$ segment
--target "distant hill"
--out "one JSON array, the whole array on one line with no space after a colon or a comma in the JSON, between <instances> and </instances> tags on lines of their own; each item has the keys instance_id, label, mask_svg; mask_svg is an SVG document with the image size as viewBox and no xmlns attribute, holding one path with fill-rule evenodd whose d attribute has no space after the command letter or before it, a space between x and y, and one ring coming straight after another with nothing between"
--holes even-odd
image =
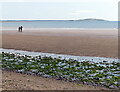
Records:
<instances>
[{"instance_id":1,"label":"distant hill","mask_svg":"<svg viewBox=\"0 0 120 92\"><path fill-rule=\"evenodd\" d=\"M110 22L110 21L102 19L89 18L85 19L81 19L75 20L0 20L0 21L5 22L21 22L25 21L26 22L39 21L80 21L93 22L97 22L95 21L100 22Z\"/></svg>"},{"instance_id":2,"label":"distant hill","mask_svg":"<svg viewBox=\"0 0 120 92\"><path fill-rule=\"evenodd\" d=\"M87 19L80 19L76 21L109 21L107 20L99 19L89 18Z\"/></svg>"}]
</instances>

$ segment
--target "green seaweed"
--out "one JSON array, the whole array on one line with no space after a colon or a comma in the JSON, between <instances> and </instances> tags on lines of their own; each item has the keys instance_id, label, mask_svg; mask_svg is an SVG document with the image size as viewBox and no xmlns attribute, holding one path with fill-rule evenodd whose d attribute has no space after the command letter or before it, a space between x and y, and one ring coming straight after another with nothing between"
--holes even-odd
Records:
<instances>
[{"instance_id":1,"label":"green seaweed","mask_svg":"<svg viewBox=\"0 0 120 92\"><path fill-rule=\"evenodd\" d=\"M76 60L71 59L67 60L59 58L46 57L40 56L34 56L34 57L26 55L15 54L9 53L4 53L3 51L1 55L0 53L0 58L2 62L2 68L5 69L10 69L15 70L21 73L23 72L25 73L29 72L33 74L39 75L47 77L53 77L62 80L75 81L79 83L88 84L96 85L101 86L107 87L110 88L120 88L120 67L120 63L118 62L114 62L108 63L108 61L98 62L94 62L84 61L80 62Z\"/></svg>"}]
</instances>

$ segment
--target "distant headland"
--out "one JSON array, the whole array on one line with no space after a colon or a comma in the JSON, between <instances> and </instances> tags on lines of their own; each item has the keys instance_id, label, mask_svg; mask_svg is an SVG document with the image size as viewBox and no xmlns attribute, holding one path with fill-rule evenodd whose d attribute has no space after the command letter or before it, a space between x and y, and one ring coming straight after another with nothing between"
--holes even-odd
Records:
<instances>
[{"instance_id":1,"label":"distant headland","mask_svg":"<svg viewBox=\"0 0 120 92\"><path fill-rule=\"evenodd\" d=\"M88 19L83 19L71 20L0 20L0 21L5 22L10 22L15 21L13 22L22 21L29 21L27 22L32 21L110 21L108 20L101 19L91 18L86 18Z\"/></svg>"}]
</instances>

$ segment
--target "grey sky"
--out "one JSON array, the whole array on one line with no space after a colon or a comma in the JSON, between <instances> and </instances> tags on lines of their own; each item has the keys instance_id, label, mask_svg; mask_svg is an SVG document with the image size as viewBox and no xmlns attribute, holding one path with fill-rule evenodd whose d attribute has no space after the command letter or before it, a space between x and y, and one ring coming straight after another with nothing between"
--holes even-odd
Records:
<instances>
[{"instance_id":1,"label":"grey sky","mask_svg":"<svg viewBox=\"0 0 120 92\"><path fill-rule=\"evenodd\" d=\"M118 0L29 0L29 3L28 0L24 1L25 0L20 0L16 1L12 0L4 0L4 2L1 1L2 7L2 13L0 13L0 19L2 15L2 19L38 19L45 20L60 19L58 20L64 19L68 20L69 19L79 19L92 18L96 18L108 20L118 20Z\"/></svg>"}]
</instances>

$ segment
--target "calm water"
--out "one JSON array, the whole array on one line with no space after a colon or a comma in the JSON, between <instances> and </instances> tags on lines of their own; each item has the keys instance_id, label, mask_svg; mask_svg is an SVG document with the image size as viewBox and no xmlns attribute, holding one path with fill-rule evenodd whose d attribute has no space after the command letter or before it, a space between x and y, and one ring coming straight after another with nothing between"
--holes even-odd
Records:
<instances>
[{"instance_id":1,"label":"calm water","mask_svg":"<svg viewBox=\"0 0 120 92\"><path fill-rule=\"evenodd\" d=\"M66 20L41 20L39 21L12 21L2 22L2 25L3 29L8 28L17 28L17 27L22 25L24 28L118 28L118 24L117 21L82 21L76 20L78 21Z\"/></svg>"}]
</instances>

